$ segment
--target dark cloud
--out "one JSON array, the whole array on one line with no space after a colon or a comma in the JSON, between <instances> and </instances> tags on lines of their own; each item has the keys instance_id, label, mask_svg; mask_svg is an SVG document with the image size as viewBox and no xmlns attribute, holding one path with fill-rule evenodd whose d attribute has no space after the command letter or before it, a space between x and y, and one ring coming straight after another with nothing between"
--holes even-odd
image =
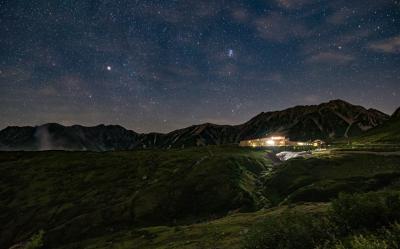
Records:
<instances>
[{"instance_id":1,"label":"dark cloud","mask_svg":"<svg viewBox=\"0 0 400 249\"><path fill-rule=\"evenodd\" d=\"M297 9L302 8L313 3L317 3L319 1L315 0L276 0L276 1L279 5L280 6L284 8L291 9Z\"/></svg>"},{"instance_id":2,"label":"dark cloud","mask_svg":"<svg viewBox=\"0 0 400 249\"><path fill-rule=\"evenodd\" d=\"M250 13L244 8L233 8L235 9L231 10L231 14L233 19L239 22L247 22L250 18Z\"/></svg>"},{"instance_id":3,"label":"dark cloud","mask_svg":"<svg viewBox=\"0 0 400 249\"><path fill-rule=\"evenodd\" d=\"M343 24L347 22L351 18L357 14L357 11L353 9L353 10L347 7L343 7L336 10L335 11L335 12L327 18L327 22L334 24Z\"/></svg>"},{"instance_id":4,"label":"dark cloud","mask_svg":"<svg viewBox=\"0 0 400 249\"><path fill-rule=\"evenodd\" d=\"M397 37L394 37L379 41L376 41L369 43L368 47L373 50L379 52L389 53L398 54L400 53L400 36L395 36Z\"/></svg>"},{"instance_id":5,"label":"dark cloud","mask_svg":"<svg viewBox=\"0 0 400 249\"><path fill-rule=\"evenodd\" d=\"M354 56L336 52L321 52L319 53L311 56L307 61L310 63L314 63L319 64L324 63L332 65L345 65L355 60Z\"/></svg>"},{"instance_id":6,"label":"dark cloud","mask_svg":"<svg viewBox=\"0 0 400 249\"><path fill-rule=\"evenodd\" d=\"M264 17L257 18L254 22L255 27L261 37L267 40L278 42L285 42L297 38L303 38L311 35L311 31L307 27L301 20L295 20L283 15L278 12L273 12Z\"/></svg>"}]
</instances>

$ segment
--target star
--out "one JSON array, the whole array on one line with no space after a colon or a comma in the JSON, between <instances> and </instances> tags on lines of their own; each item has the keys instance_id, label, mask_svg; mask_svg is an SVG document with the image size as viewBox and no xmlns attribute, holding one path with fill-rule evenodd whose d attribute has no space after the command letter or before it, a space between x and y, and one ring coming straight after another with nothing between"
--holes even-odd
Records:
<instances>
[{"instance_id":1,"label":"star","mask_svg":"<svg viewBox=\"0 0 400 249\"><path fill-rule=\"evenodd\" d=\"M229 58L233 58L234 54L234 53L233 49L229 49L228 52L228 56Z\"/></svg>"},{"instance_id":2,"label":"star","mask_svg":"<svg viewBox=\"0 0 400 249\"><path fill-rule=\"evenodd\" d=\"M110 66L108 66L106 67L108 71L111 71L112 69L112 67Z\"/></svg>"}]
</instances>

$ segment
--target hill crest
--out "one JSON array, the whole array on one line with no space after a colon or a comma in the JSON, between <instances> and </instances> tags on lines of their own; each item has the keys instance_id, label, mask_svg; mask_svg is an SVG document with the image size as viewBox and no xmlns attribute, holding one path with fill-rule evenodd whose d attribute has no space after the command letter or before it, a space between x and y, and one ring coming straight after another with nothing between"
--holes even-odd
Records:
<instances>
[{"instance_id":1,"label":"hill crest","mask_svg":"<svg viewBox=\"0 0 400 249\"><path fill-rule=\"evenodd\" d=\"M28 126L21 127L11 126L0 131L0 150L91 150L96 151L119 150L127 150L137 148L147 148L151 147L162 148L211 145L236 144L245 139L260 137L279 133L288 137L293 140L329 139L355 136L380 125L389 119L388 115L374 109L366 109L361 106L354 105L342 100L334 100L318 105L306 105L292 107L281 111L263 112L243 124L237 125L220 125L208 123L194 125L167 133L157 133L139 134L118 125L100 125L89 127L79 125L65 126L55 123L50 123L34 127Z\"/></svg>"}]
</instances>

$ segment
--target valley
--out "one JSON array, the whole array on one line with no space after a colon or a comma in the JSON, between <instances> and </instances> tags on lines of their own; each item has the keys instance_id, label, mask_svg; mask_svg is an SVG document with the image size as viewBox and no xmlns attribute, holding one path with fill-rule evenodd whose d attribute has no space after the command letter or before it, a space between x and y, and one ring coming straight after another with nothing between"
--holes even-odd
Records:
<instances>
[{"instance_id":1,"label":"valley","mask_svg":"<svg viewBox=\"0 0 400 249\"><path fill-rule=\"evenodd\" d=\"M400 249L400 0L116 0L0 0L0 249Z\"/></svg>"},{"instance_id":2,"label":"valley","mask_svg":"<svg viewBox=\"0 0 400 249\"><path fill-rule=\"evenodd\" d=\"M0 151L0 248L26 249L51 248L113 248L117 249L144 248L224 249L291 248L357 249L356 243L385 245L400 240L400 229L395 226L400 220L398 212L400 205L400 141L398 137L399 119L396 113L360 134L346 137L326 138L328 142L320 148L313 146L262 146L238 147L239 134L232 140L214 140L225 136L225 128L206 139L211 133L197 126L196 132L187 134L184 130L176 131L174 140L180 146L140 146L135 149L135 133L117 126L83 127L65 127L55 124L45 125L51 142L41 149L43 142L35 134L44 127L11 127L1 131L1 143L15 146L9 151ZM252 123L251 137L256 136L265 124ZM334 103L334 112L338 112L337 102L329 102L321 107L330 109ZM302 139L303 128L294 136ZM358 118L365 110L358 107ZM313 113L315 106L303 114ZM209 142L198 145L198 139ZM304 237L307 243L297 244ZM398 248L393 244L390 249Z\"/></svg>"},{"instance_id":3,"label":"valley","mask_svg":"<svg viewBox=\"0 0 400 249\"><path fill-rule=\"evenodd\" d=\"M112 152L71 152L55 151L33 152L0 152L1 193L1 220L4 225L1 234L1 244L9 247L16 243L26 241L31 236L41 230L45 231L45 244L52 248L226 248L242 248L247 233L253 229L254 224L261 222L271 216L277 217L285 210L310 214L324 212L329 209L330 201L338 197L339 193L360 193L386 191L397 193L400 189L400 156L395 153L359 153L355 150L330 150L314 153L312 158L295 158L275 166L267 156L268 150L227 146L209 146L205 147L167 150L158 149Z\"/></svg>"}]
</instances>

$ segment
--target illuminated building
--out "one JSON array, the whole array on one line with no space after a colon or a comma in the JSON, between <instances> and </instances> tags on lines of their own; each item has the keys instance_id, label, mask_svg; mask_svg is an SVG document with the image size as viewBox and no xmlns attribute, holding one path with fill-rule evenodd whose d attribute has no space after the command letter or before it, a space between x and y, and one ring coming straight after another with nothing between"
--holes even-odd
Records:
<instances>
[{"instance_id":1,"label":"illuminated building","mask_svg":"<svg viewBox=\"0 0 400 249\"><path fill-rule=\"evenodd\" d=\"M270 136L268 137L260 138L244 140L240 141L239 146L244 147L269 147L290 146L308 146L319 147L324 146L325 142L321 140L307 141L291 141L287 138L284 136Z\"/></svg>"}]
</instances>

